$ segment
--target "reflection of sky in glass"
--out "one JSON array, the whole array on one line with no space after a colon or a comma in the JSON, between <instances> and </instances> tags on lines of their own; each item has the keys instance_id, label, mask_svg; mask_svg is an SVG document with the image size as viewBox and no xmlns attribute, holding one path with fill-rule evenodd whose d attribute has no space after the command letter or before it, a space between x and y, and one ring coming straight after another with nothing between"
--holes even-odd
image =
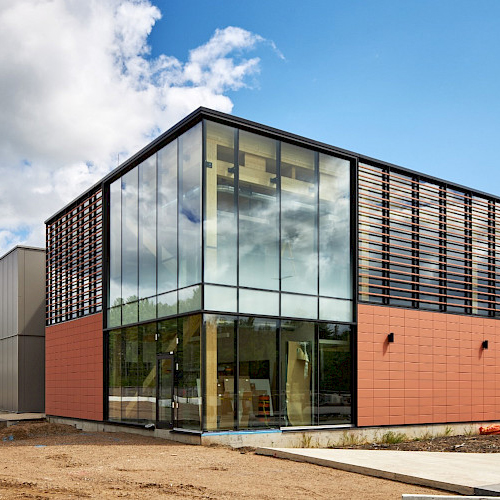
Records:
<instances>
[{"instance_id":1,"label":"reflection of sky in glass","mask_svg":"<svg viewBox=\"0 0 500 500\"><path fill-rule=\"evenodd\" d=\"M173 141L158 152L158 236L158 293L175 289L177 286L177 141Z\"/></svg>"},{"instance_id":2,"label":"reflection of sky in glass","mask_svg":"<svg viewBox=\"0 0 500 500\"><path fill-rule=\"evenodd\" d=\"M225 126L207 123L205 185L202 193L202 143L200 123L111 185L109 298L115 300L135 301L201 283L201 244L202 196L205 197L206 218L204 224L205 282L250 288L255 290L240 289L240 312L279 315L279 295L259 292L255 289L280 290L303 295L283 295L283 315L315 319L317 314L317 296L351 298L350 199L350 162L285 143L278 148L277 141L240 130L237 171L233 171L235 129ZM212 310L236 311L233 289L206 287L213 293L208 301ZM181 300L181 309L187 312L201 308L199 288L191 288ZM173 314L178 304L158 301L163 315ZM139 317L150 318L150 302L140 302ZM135 305L123 311L126 317L136 316ZM217 308L221 302L234 305ZM239 181L235 200L235 178ZM239 284L236 275L237 263L239 268ZM281 155L278 162L276 156L278 150Z\"/></svg>"},{"instance_id":3,"label":"reflection of sky in glass","mask_svg":"<svg viewBox=\"0 0 500 500\"><path fill-rule=\"evenodd\" d=\"M139 166L139 298L149 297L156 294L156 156L154 155L140 165Z\"/></svg>"},{"instance_id":4,"label":"reflection of sky in glass","mask_svg":"<svg viewBox=\"0 0 500 500\"><path fill-rule=\"evenodd\" d=\"M121 212L121 181L120 179L111 184L110 189L110 234L109 239L110 251L109 274L109 291L108 306L116 305L121 302ZM113 324L118 324L114 320Z\"/></svg>"},{"instance_id":5,"label":"reflection of sky in glass","mask_svg":"<svg viewBox=\"0 0 500 500\"><path fill-rule=\"evenodd\" d=\"M207 162L212 166L205 169L205 196L206 202L205 225L205 281L229 285L236 285L237 253L236 239L237 235L236 209L234 191L235 173L227 170L234 168L234 145L235 129L211 122L207 122L206 135L206 148Z\"/></svg>"},{"instance_id":6,"label":"reflection of sky in glass","mask_svg":"<svg viewBox=\"0 0 500 500\"><path fill-rule=\"evenodd\" d=\"M246 286L277 290L279 286L278 240L279 236L278 216L279 210L276 188L276 183L271 181L275 177L276 141L241 131L239 136L240 152L245 154L245 166L239 169L240 180L239 189L239 252L240 286Z\"/></svg>"},{"instance_id":7,"label":"reflection of sky in glass","mask_svg":"<svg viewBox=\"0 0 500 500\"><path fill-rule=\"evenodd\" d=\"M202 157L201 138L201 123L179 136L179 192L180 196L179 203L179 233L178 237L179 253L179 273L178 286L181 287L200 282L201 278L201 192L200 188L201 182L201 161Z\"/></svg>"},{"instance_id":8,"label":"reflection of sky in glass","mask_svg":"<svg viewBox=\"0 0 500 500\"><path fill-rule=\"evenodd\" d=\"M136 167L122 177L122 278L122 297L127 301L136 300L138 292L138 250L137 246L138 234L138 168Z\"/></svg>"},{"instance_id":9,"label":"reflection of sky in glass","mask_svg":"<svg viewBox=\"0 0 500 500\"><path fill-rule=\"evenodd\" d=\"M281 150L281 281L281 287L283 291L313 294L317 294L318 272L318 264L316 248L317 192L315 185L314 164L314 153L306 149L282 143Z\"/></svg>"},{"instance_id":10,"label":"reflection of sky in glass","mask_svg":"<svg viewBox=\"0 0 500 500\"><path fill-rule=\"evenodd\" d=\"M351 283L350 219L350 165L348 161L325 155L320 154L320 184L319 188L320 198L320 259L319 263L320 287L320 295L349 298L352 296Z\"/></svg>"}]
</instances>

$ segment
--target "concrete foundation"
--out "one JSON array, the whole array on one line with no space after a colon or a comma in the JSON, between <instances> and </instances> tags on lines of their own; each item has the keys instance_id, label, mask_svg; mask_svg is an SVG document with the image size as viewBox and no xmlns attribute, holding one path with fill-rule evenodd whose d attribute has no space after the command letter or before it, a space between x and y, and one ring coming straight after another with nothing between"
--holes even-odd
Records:
<instances>
[{"instance_id":1,"label":"concrete foundation","mask_svg":"<svg viewBox=\"0 0 500 500\"><path fill-rule=\"evenodd\" d=\"M382 441L384 435L390 432L394 434L403 434L410 440L416 438L427 438L450 435L467 435L478 434L480 426L492 425L492 422L482 423L471 423L422 425L389 427L311 429L293 430L283 429L255 431L199 433L178 430L152 429L101 422L88 421L52 416L47 416L50 422L72 425L86 432L126 432L165 439L192 445L221 445L235 448L244 447L315 448L326 448L334 446L343 446Z\"/></svg>"}]
</instances>

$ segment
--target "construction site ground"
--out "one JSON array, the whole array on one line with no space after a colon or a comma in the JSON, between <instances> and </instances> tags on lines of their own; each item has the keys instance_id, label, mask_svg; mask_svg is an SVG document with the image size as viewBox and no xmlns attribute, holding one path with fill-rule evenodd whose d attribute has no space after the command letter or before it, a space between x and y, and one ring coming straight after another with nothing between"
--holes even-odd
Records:
<instances>
[{"instance_id":1,"label":"construction site ground","mask_svg":"<svg viewBox=\"0 0 500 500\"><path fill-rule=\"evenodd\" d=\"M172 498L233 499L361 499L401 499L402 493L446 494L440 491L314 465L256 455L252 449L232 449L225 447L206 447L187 445L126 433L86 433L69 426L44 422L22 422L0 430L0 499L129 498L133 499Z\"/></svg>"}]
</instances>

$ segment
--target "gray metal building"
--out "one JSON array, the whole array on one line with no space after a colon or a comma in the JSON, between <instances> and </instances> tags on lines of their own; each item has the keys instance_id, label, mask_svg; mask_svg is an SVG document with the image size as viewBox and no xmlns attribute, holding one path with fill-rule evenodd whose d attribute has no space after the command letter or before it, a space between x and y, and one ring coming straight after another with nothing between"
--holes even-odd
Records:
<instances>
[{"instance_id":1,"label":"gray metal building","mask_svg":"<svg viewBox=\"0 0 500 500\"><path fill-rule=\"evenodd\" d=\"M45 249L22 246L17 246L0 258L0 410L16 412L44 412L45 398Z\"/></svg>"}]
</instances>

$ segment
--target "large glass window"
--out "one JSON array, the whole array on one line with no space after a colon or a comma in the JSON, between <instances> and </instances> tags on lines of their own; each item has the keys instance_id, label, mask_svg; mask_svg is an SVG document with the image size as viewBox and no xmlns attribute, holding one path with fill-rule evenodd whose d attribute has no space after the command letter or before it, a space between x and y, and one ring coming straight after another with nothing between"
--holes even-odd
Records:
<instances>
[{"instance_id":1,"label":"large glass window","mask_svg":"<svg viewBox=\"0 0 500 500\"><path fill-rule=\"evenodd\" d=\"M206 351L205 370L206 384L206 421L205 426L206 430L233 429L235 421L234 407L235 401L234 395L235 381L235 326L236 322L234 317L206 315L205 319Z\"/></svg>"},{"instance_id":2,"label":"large glass window","mask_svg":"<svg viewBox=\"0 0 500 500\"><path fill-rule=\"evenodd\" d=\"M122 341L121 330L110 331L108 338L108 351L109 355L108 362L108 416L110 420L120 421L122 418L122 363L123 356L122 349Z\"/></svg>"},{"instance_id":3,"label":"large glass window","mask_svg":"<svg viewBox=\"0 0 500 500\"><path fill-rule=\"evenodd\" d=\"M281 285L282 291L317 295L318 291L317 221L317 184L315 172L314 151L308 150L282 142L281 147L281 161L280 165L281 179Z\"/></svg>"},{"instance_id":4,"label":"large glass window","mask_svg":"<svg viewBox=\"0 0 500 500\"><path fill-rule=\"evenodd\" d=\"M138 419L140 422L145 421L154 421L156 418L156 342L155 338L156 332L156 323L152 323L147 325L139 327L139 341L138 357L139 361L138 374Z\"/></svg>"},{"instance_id":5,"label":"large glass window","mask_svg":"<svg viewBox=\"0 0 500 500\"><path fill-rule=\"evenodd\" d=\"M205 202L205 281L215 283L236 286L237 250L237 229L235 187L236 168L234 143L235 137L235 129L211 122L206 122Z\"/></svg>"},{"instance_id":6,"label":"large glass window","mask_svg":"<svg viewBox=\"0 0 500 500\"><path fill-rule=\"evenodd\" d=\"M278 324L276 320L251 317L241 317L239 321L238 347L239 351L239 394L238 423L240 429L279 427L279 402L277 352L277 328Z\"/></svg>"},{"instance_id":7,"label":"large glass window","mask_svg":"<svg viewBox=\"0 0 500 500\"><path fill-rule=\"evenodd\" d=\"M110 222L109 249L110 255L109 262L109 274L108 307L120 306L122 302L121 283L121 192L121 181L118 180L110 185Z\"/></svg>"},{"instance_id":8,"label":"large glass window","mask_svg":"<svg viewBox=\"0 0 500 500\"><path fill-rule=\"evenodd\" d=\"M350 162L331 156L319 154L319 267L320 285L319 294L324 296L344 298L352 298L351 252L350 235Z\"/></svg>"},{"instance_id":9,"label":"large glass window","mask_svg":"<svg viewBox=\"0 0 500 500\"><path fill-rule=\"evenodd\" d=\"M281 321L281 395L283 407L284 426L308 426L314 423L313 419L315 383L315 352L316 348L315 337L315 324L310 322L290 321Z\"/></svg>"},{"instance_id":10,"label":"large glass window","mask_svg":"<svg viewBox=\"0 0 500 500\"><path fill-rule=\"evenodd\" d=\"M351 365L350 342L351 327L347 325L335 324L319 324L319 357L318 362L319 382L317 402L318 416L317 421L319 425L351 423Z\"/></svg>"},{"instance_id":11,"label":"large glass window","mask_svg":"<svg viewBox=\"0 0 500 500\"><path fill-rule=\"evenodd\" d=\"M139 264L139 299L150 297L156 294L156 268L157 264L156 259L156 154L144 162L139 165L139 187L138 192L139 200L138 250Z\"/></svg>"},{"instance_id":12,"label":"large glass window","mask_svg":"<svg viewBox=\"0 0 500 500\"><path fill-rule=\"evenodd\" d=\"M177 374L177 424L180 428L200 430L201 426L201 324L201 315L182 317L178 321L180 342L178 360L179 358L179 370Z\"/></svg>"},{"instance_id":13,"label":"large glass window","mask_svg":"<svg viewBox=\"0 0 500 500\"><path fill-rule=\"evenodd\" d=\"M177 141L173 141L158 152L158 187L157 192L158 230L157 252L158 280L158 294L165 292L171 291L177 288Z\"/></svg>"},{"instance_id":14,"label":"large glass window","mask_svg":"<svg viewBox=\"0 0 500 500\"><path fill-rule=\"evenodd\" d=\"M129 303L137 301L138 297L138 169L135 168L123 176L121 181L122 197L122 296L125 301Z\"/></svg>"},{"instance_id":15,"label":"large glass window","mask_svg":"<svg viewBox=\"0 0 500 500\"><path fill-rule=\"evenodd\" d=\"M239 211L239 286L275 290L279 290L279 216L277 164L276 159L277 142L273 140L240 130L239 139L239 191L238 195Z\"/></svg>"},{"instance_id":16,"label":"large glass window","mask_svg":"<svg viewBox=\"0 0 500 500\"><path fill-rule=\"evenodd\" d=\"M123 361L121 386L122 396L122 407L121 412L123 421L137 422L139 417L139 402L138 398L139 394L140 372L138 327L130 327L122 330L122 357Z\"/></svg>"},{"instance_id":17,"label":"large glass window","mask_svg":"<svg viewBox=\"0 0 500 500\"><path fill-rule=\"evenodd\" d=\"M178 244L179 252L178 256L179 268L178 284L180 288L201 282L201 174L202 146L201 123L179 136L178 140L179 156L179 168L178 172L179 178Z\"/></svg>"}]
</instances>

